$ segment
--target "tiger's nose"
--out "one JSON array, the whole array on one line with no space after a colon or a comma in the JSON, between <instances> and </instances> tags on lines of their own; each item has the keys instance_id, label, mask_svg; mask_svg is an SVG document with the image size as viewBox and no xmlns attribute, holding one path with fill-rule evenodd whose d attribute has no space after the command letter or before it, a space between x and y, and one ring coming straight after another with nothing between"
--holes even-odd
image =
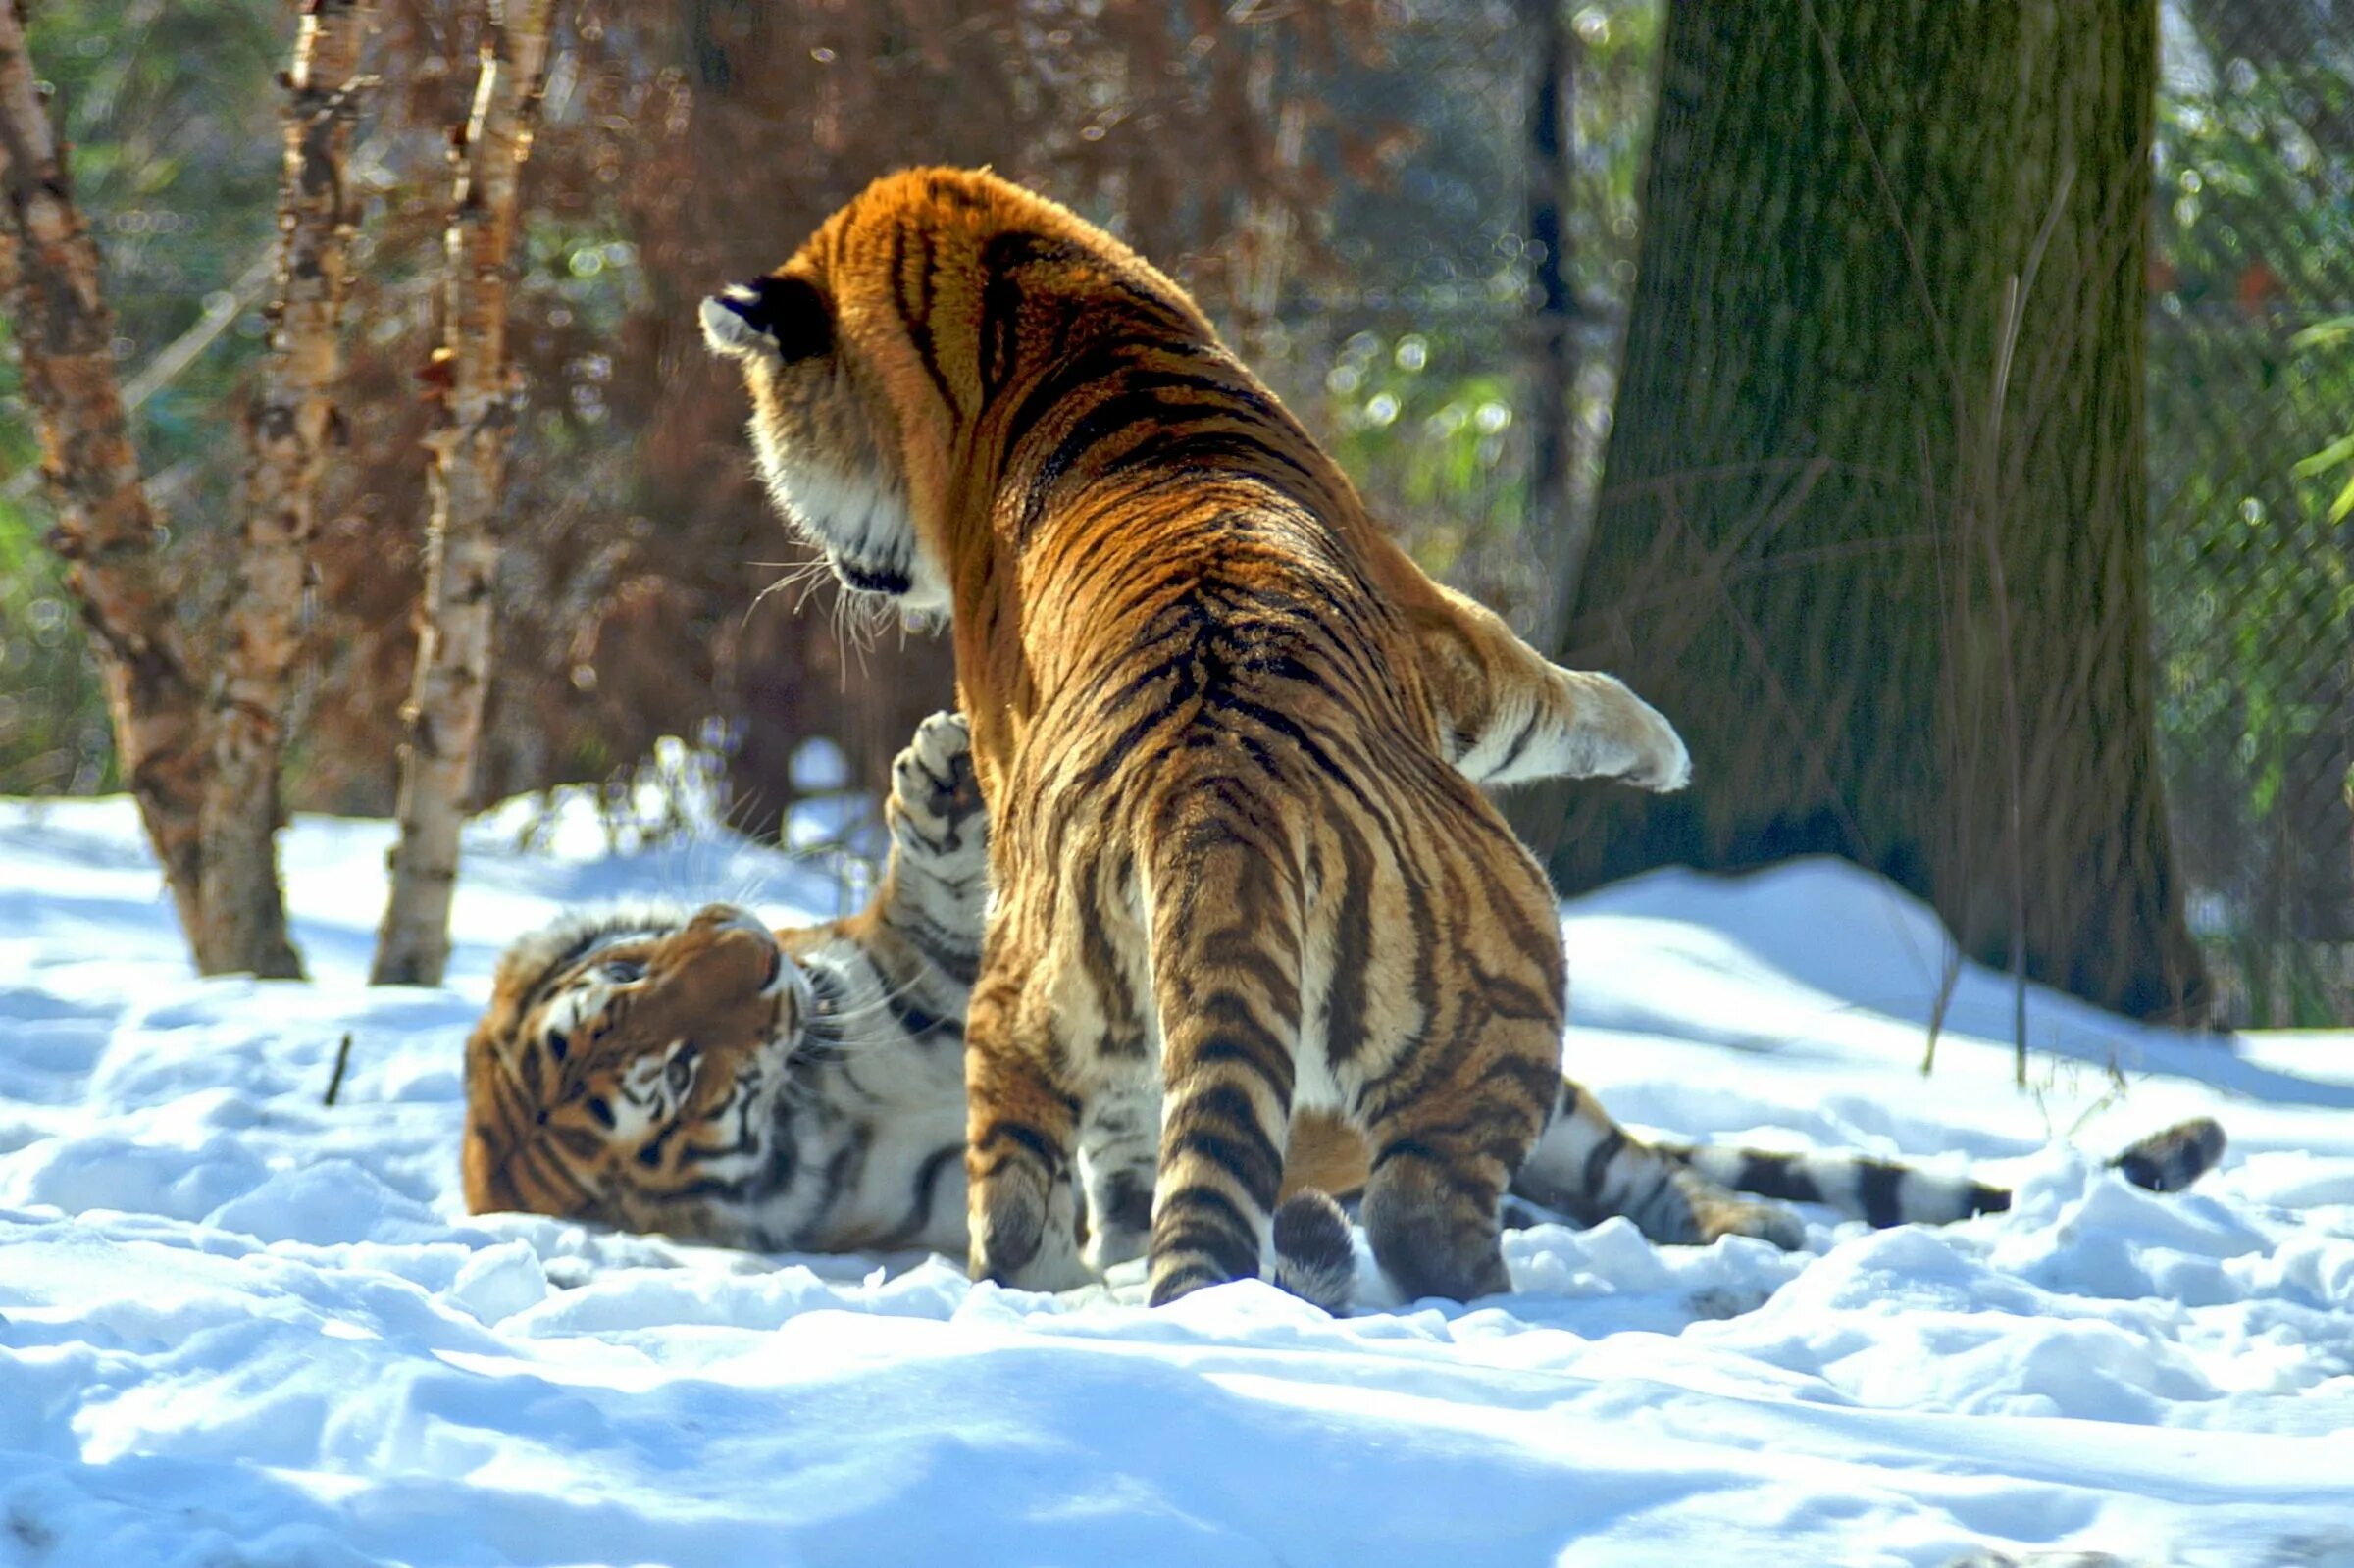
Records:
<instances>
[{"instance_id":1,"label":"tiger's nose","mask_svg":"<svg viewBox=\"0 0 2354 1568\"><path fill-rule=\"evenodd\" d=\"M698 911L690 923L691 929L701 929L715 936L731 933L742 933L773 944L774 936L768 926L752 913L738 906L726 904L711 904Z\"/></svg>"},{"instance_id":2,"label":"tiger's nose","mask_svg":"<svg viewBox=\"0 0 2354 1568\"><path fill-rule=\"evenodd\" d=\"M779 972L789 967L773 932L752 913L733 905L713 904L699 911L689 923L687 935L703 938L698 950L714 958L725 956L732 967L741 962L750 966L745 978L748 989L765 991L777 982Z\"/></svg>"}]
</instances>

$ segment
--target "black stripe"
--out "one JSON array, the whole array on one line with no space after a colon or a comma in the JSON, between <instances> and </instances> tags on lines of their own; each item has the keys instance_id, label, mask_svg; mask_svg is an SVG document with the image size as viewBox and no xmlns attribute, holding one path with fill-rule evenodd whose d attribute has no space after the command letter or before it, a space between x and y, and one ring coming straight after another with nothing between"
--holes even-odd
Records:
<instances>
[{"instance_id":1,"label":"black stripe","mask_svg":"<svg viewBox=\"0 0 2354 1568\"><path fill-rule=\"evenodd\" d=\"M855 1173L862 1167L871 1139L871 1133L865 1126L852 1128L849 1139L827 1164L822 1174L822 1190L819 1202L814 1212L816 1216L828 1216L832 1214Z\"/></svg>"},{"instance_id":2,"label":"black stripe","mask_svg":"<svg viewBox=\"0 0 2354 1568\"><path fill-rule=\"evenodd\" d=\"M1297 988L1269 992L1268 1003L1280 1013L1281 1029L1269 1025L1257 1015L1250 999L1233 990L1221 987L1192 998L1184 1033L1201 1033L1204 1037L1191 1043L1194 1060L1243 1060L1289 1063L1295 1054L1293 1040L1299 1029Z\"/></svg>"},{"instance_id":3,"label":"black stripe","mask_svg":"<svg viewBox=\"0 0 2354 1568\"><path fill-rule=\"evenodd\" d=\"M886 1009L902 1030L919 1041L927 1039L943 1030L951 1027L946 1019L931 1013L913 1001L905 987L896 986L885 987L882 998Z\"/></svg>"},{"instance_id":4,"label":"black stripe","mask_svg":"<svg viewBox=\"0 0 2354 1568\"><path fill-rule=\"evenodd\" d=\"M1905 1217L1902 1190L1905 1174L1902 1168L1880 1161L1860 1161L1857 1176L1857 1191L1864 1218L1875 1228L1887 1228L1902 1223Z\"/></svg>"},{"instance_id":5,"label":"black stripe","mask_svg":"<svg viewBox=\"0 0 2354 1568\"><path fill-rule=\"evenodd\" d=\"M1372 870L1370 847L1355 823L1335 813L1325 813L1340 853L1338 903L1332 923L1334 947L1327 1006L1326 1052L1335 1065L1353 1061L1367 1042L1367 984L1373 936L1369 893ZM1328 884L1322 892L1331 899L1335 889Z\"/></svg>"},{"instance_id":6,"label":"black stripe","mask_svg":"<svg viewBox=\"0 0 2354 1568\"><path fill-rule=\"evenodd\" d=\"M1503 759L1488 771L1490 777L1499 776L1510 771L1522 755L1535 733L1542 711L1541 706L1531 711L1525 719Z\"/></svg>"},{"instance_id":7,"label":"black stripe","mask_svg":"<svg viewBox=\"0 0 2354 1568\"><path fill-rule=\"evenodd\" d=\"M1282 1151L1253 1120L1227 1116L1216 1117L1214 1125L1186 1121L1182 1109L1163 1136L1164 1154L1171 1157L1188 1152L1201 1156L1235 1177L1253 1194L1270 1204L1282 1179ZM1238 1100L1246 1099L1238 1090L1224 1089L1209 1092L1232 1094Z\"/></svg>"},{"instance_id":8,"label":"black stripe","mask_svg":"<svg viewBox=\"0 0 2354 1568\"><path fill-rule=\"evenodd\" d=\"M1825 1197L1799 1156L1770 1151L1744 1150L1741 1165L1731 1185L1738 1190L1788 1201L1822 1202Z\"/></svg>"},{"instance_id":9,"label":"black stripe","mask_svg":"<svg viewBox=\"0 0 2354 1568\"><path fill-rule=\"evenodd\" d=\"M1007 242L1035 236L1001 235L988 242L981 260L984 276L980 311L980 376L983 406L988 407L1010 378L1017 363L1017 328L1024 301L1023 289L1012 275L1018 265Z\"/></svg>"},{"instance_id":10,"label":"black stripe","mask_svg":"<svg viewBox=\"0 0 2354 1568\"><path fill-rule=\"evenodd\" d=\"M883 1240L885 1247L905 1245L921 1234L929 1219L942 1174L953 1164L961 1165L965 1152L964 1143L957 1141L935 1149L919 1166L911 1185L910 1203L907 1218Z\"/></svg>"},{"instance_id":11,"label":"black stripe","mask_svg":"<svg viewBox=\"0 0 2354 1568\"><path fill-rule=\"evenodd\" d=\"M1134 375L1124 379L1119 389L1099 395L1062 434L1052 449L1029 467L1026 487L1014 530L1017 546L1029 538L1046 516L1055 489L1097 446L1122 436L1134 437L1132 444L1108 466L1110 473L1159 452L1183 428L1208 420L1230 420L1232 411L1210 403L1174 403L1161 396L1149 376Z\"/></svg>"},{"instance_id":12,"label":"black stripe","mask_svg":"<svg viewBox=\"0 0 2354 1568\"><path fill-rule=\"evenodd\" d=\"M1223 1192L1211 1188L1187 1188L1163 1196L1153 1222L1150 1250L1153 1260L1153 1300L1164 1300L1161 1290L1175 1280L1189 1279L1206 1263L1216 1281L1255 1277L1259 1263L1256 1220L1241 1211Z\"/></svg>"},{"instance_id":13,"label":"black stripe","mask_svg":"<svg viewBox=\"0 0 2354 1568\"><path fill-rule=\"evenodd\" d=\"M1305 504L1312 499L1317 478L1308 468L1249 428L1218 430L1169 430L1157 432L1151 441L1131 449L1106 467L1107 474L1149 462L1193 468L1239 469L1270 484L1273 479L1264 471L1270 467L1286 470L1310 488L1310 494L1295 497ZM1320 505L1309 509L1322 512Z\"/></svg>"},{"instance_id":14,"label":"black stripe","mask_svg":"<svg viewBox=\"0 0 2354 1568\"><path fill-rule=\"evenodd\" d=\"M1024 1124L1008 1121L999 1121L988 1129L973 1144L974 1152L985 1154L999 1141L1011 1142L1037 1160L1047 1171L1050 1179L1059 1179L1062 1167L1061 1157L1049 1139L1041 1132ZM998 1167L1001 1167L1010 1156L999 1156Z\"/></svg>"},{"instance_id":15,"label":"black stripe","mask_svg":"<svg viewBox=\"0 0 2354 1568\"><path fill-rule=\"evenodd\" d=\"M961 417L963 410L941 365L932 325L933 291L932 284L933 251L927 235L915 235L922 245L918 285L912 298L908 290L906 253L913 225L898 225L893 231L890 265L897 305L916 355L952 419Z\"/></svg>"},{"instance_id":16,"label":"black stripe","mask_svg":"<svg viewBox=\"0 0 2354 1568\"><path fill-rule=\"evenodd\" d=\"M969 988L977 978L979 950L962 929L951 929L918 910L893 910L886 915L890 925L932 967L955 983ZM961 1026L943 1019L940 1026L952 1029L961 1037Z\"/></svg>"},{"instance_id":17,"label":"black stripe","mask_svg":"<svg viewBox=\"0 0 2354 1568\"><path fill-rule=\"evenodd\" d=\"M1001 450L1009 456L1021 448L1038 426L1069 399L1084 389L1117 380L1127 361L1146 351L1145 346L1125 338L1113 337L1092 340L1078 354L1060 362L1052 371L1034 382L1005 425L1001 437Z\"/></svg>"},{"instance_id":18,"label":"black stripe","mask_svg":"<svg viewBox=\"0 0 2354 1568\"><path fill-rule=\"evenodd\" d=\"M1598 1194L1605 1189L1609 1165L1627 1147L1630 1140L1621 1129L1612 1126L1588 1156L1582 1174L1582 1190L1589 1194Z\"/></svg>"}]
</instances>

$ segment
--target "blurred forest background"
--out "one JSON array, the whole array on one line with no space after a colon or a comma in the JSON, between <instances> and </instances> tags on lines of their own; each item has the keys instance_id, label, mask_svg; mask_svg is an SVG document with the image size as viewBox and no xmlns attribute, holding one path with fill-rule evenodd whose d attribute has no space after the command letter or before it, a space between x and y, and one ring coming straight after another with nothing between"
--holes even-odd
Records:
<instances>
[{"instance_id":1,"label":"blurred forest background","mask_svg":"<svg viewBox=\"0 0 2354 1568\"><path fill-rule=\"evenodd\" d=\"M706 360L693 306L716 283L766 270L873 175L912 162L988 163L1111 226L1193 287L1242 353L1325 439L1426 568L1493 604L1542 645L1574 653L1572 590L1597 510L1642 234L1646 163L1666 30L1660 0L588 0L558 7L543 122L528 174L510 338L528 399L506 475L495 671L474 799L589 787L624 840L675 827L664 805L712 788L746 832L777 834L796 793L876 781L920 715L949 700L947 643L889 633L864 648L838 635L824 587L761 595L799 559L751 479L738 379ZM2152 713L2180 895L2226 1022L2284 1025L2354 1019L2354 7L2341 0L2168 0L2160 15L2155 151L2149 170L2145 402ZM28 7L28 31L102 255L120 370L151 493L169 519L185 621L218 621L234 578L242 390L265 338L290 14L283 0L84 0ZM384 0L350 164L365 195L345 322L344 437L313 541L283 793L296 810L388 815L420 590L426 433L450 126L465 119L483 8L463 0ZM93 793L121 787L99 677L43 535L52 524L11 354L0 388L0 794Z\"/></svg>"}]
</instances>

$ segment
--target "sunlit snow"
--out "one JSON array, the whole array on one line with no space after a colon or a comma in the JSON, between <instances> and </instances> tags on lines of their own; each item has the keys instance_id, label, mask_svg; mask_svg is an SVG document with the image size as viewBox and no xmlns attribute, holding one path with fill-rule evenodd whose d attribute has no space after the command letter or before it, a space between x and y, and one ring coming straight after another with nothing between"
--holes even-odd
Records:
<instances>
[{"instance_id":1,"label":"sunlit snow","mask_svg":"<svg viewBox=\"0 0 2354 1568\"><path fill-rule=\"evenodd\" d=\"M126 802L0 802L0 1565L1135 1564L1943 1563L2100 1551L2129 1563L2354 1565L2354 1036L2266 1036L2225 1046L2135 1026L2038 992L2030 1015L2031 1091L2012 1088L2007 984L1970 969L1953 996L1933 1077L1917 1072L1944 952L1930 916L1855 870L1810 862L1735 883L1663 874L1570 905L1571 1069L1627 1121L1677 1134L1972 1163L2023 1187L2017 1211L1941 1230L1870 1231L1815 1215L1806 1255L1746 1241L1658 1250L1623 1223L1512 1233L1513 1296L1330 1318L1257 1284L1212 1290L1163 1311L977 1289L939 1260L752 1258L517 1217L467 1218L456 1193L461 1044L501 944L567 906L614 896L746 899L779 918L837 912L833 885L810 868L720 836L616 857L578 820L519 850L515 811L475 825L457 904L458 965L445 989L370 990L361 982L384 888L384 825L303 819L285 838L291 902L312 984L194 980ZM2200 1111L2231 1135L2227 1165L2180 1197L2140 1193L2099 1168L2103 1152ZM320 1103L344 1034L354 1042L338 1104Z\"/></svg>"}]
</instances>

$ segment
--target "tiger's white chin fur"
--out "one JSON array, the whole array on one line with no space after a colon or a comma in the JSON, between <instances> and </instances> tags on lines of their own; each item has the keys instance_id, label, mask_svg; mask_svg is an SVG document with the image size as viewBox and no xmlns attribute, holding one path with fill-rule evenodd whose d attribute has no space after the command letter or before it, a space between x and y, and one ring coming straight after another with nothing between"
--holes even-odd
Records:
<instances>
[{"instance_id":1,"label":"tiger's white chin fur","mask_svg":"<svg viewBox=\"0 0 2354 1568\"><path fill-rule=\"evenodd\" d=\"M752 431L762 477L780 510L803 535L822 549L834 574L847 589L888 599L912 626L946 619L952 603L944 573L920 545L903 496L866 475L851 475L829 466L791 459L763 432L756 418Z\"/></svg>"}]
</instances>

